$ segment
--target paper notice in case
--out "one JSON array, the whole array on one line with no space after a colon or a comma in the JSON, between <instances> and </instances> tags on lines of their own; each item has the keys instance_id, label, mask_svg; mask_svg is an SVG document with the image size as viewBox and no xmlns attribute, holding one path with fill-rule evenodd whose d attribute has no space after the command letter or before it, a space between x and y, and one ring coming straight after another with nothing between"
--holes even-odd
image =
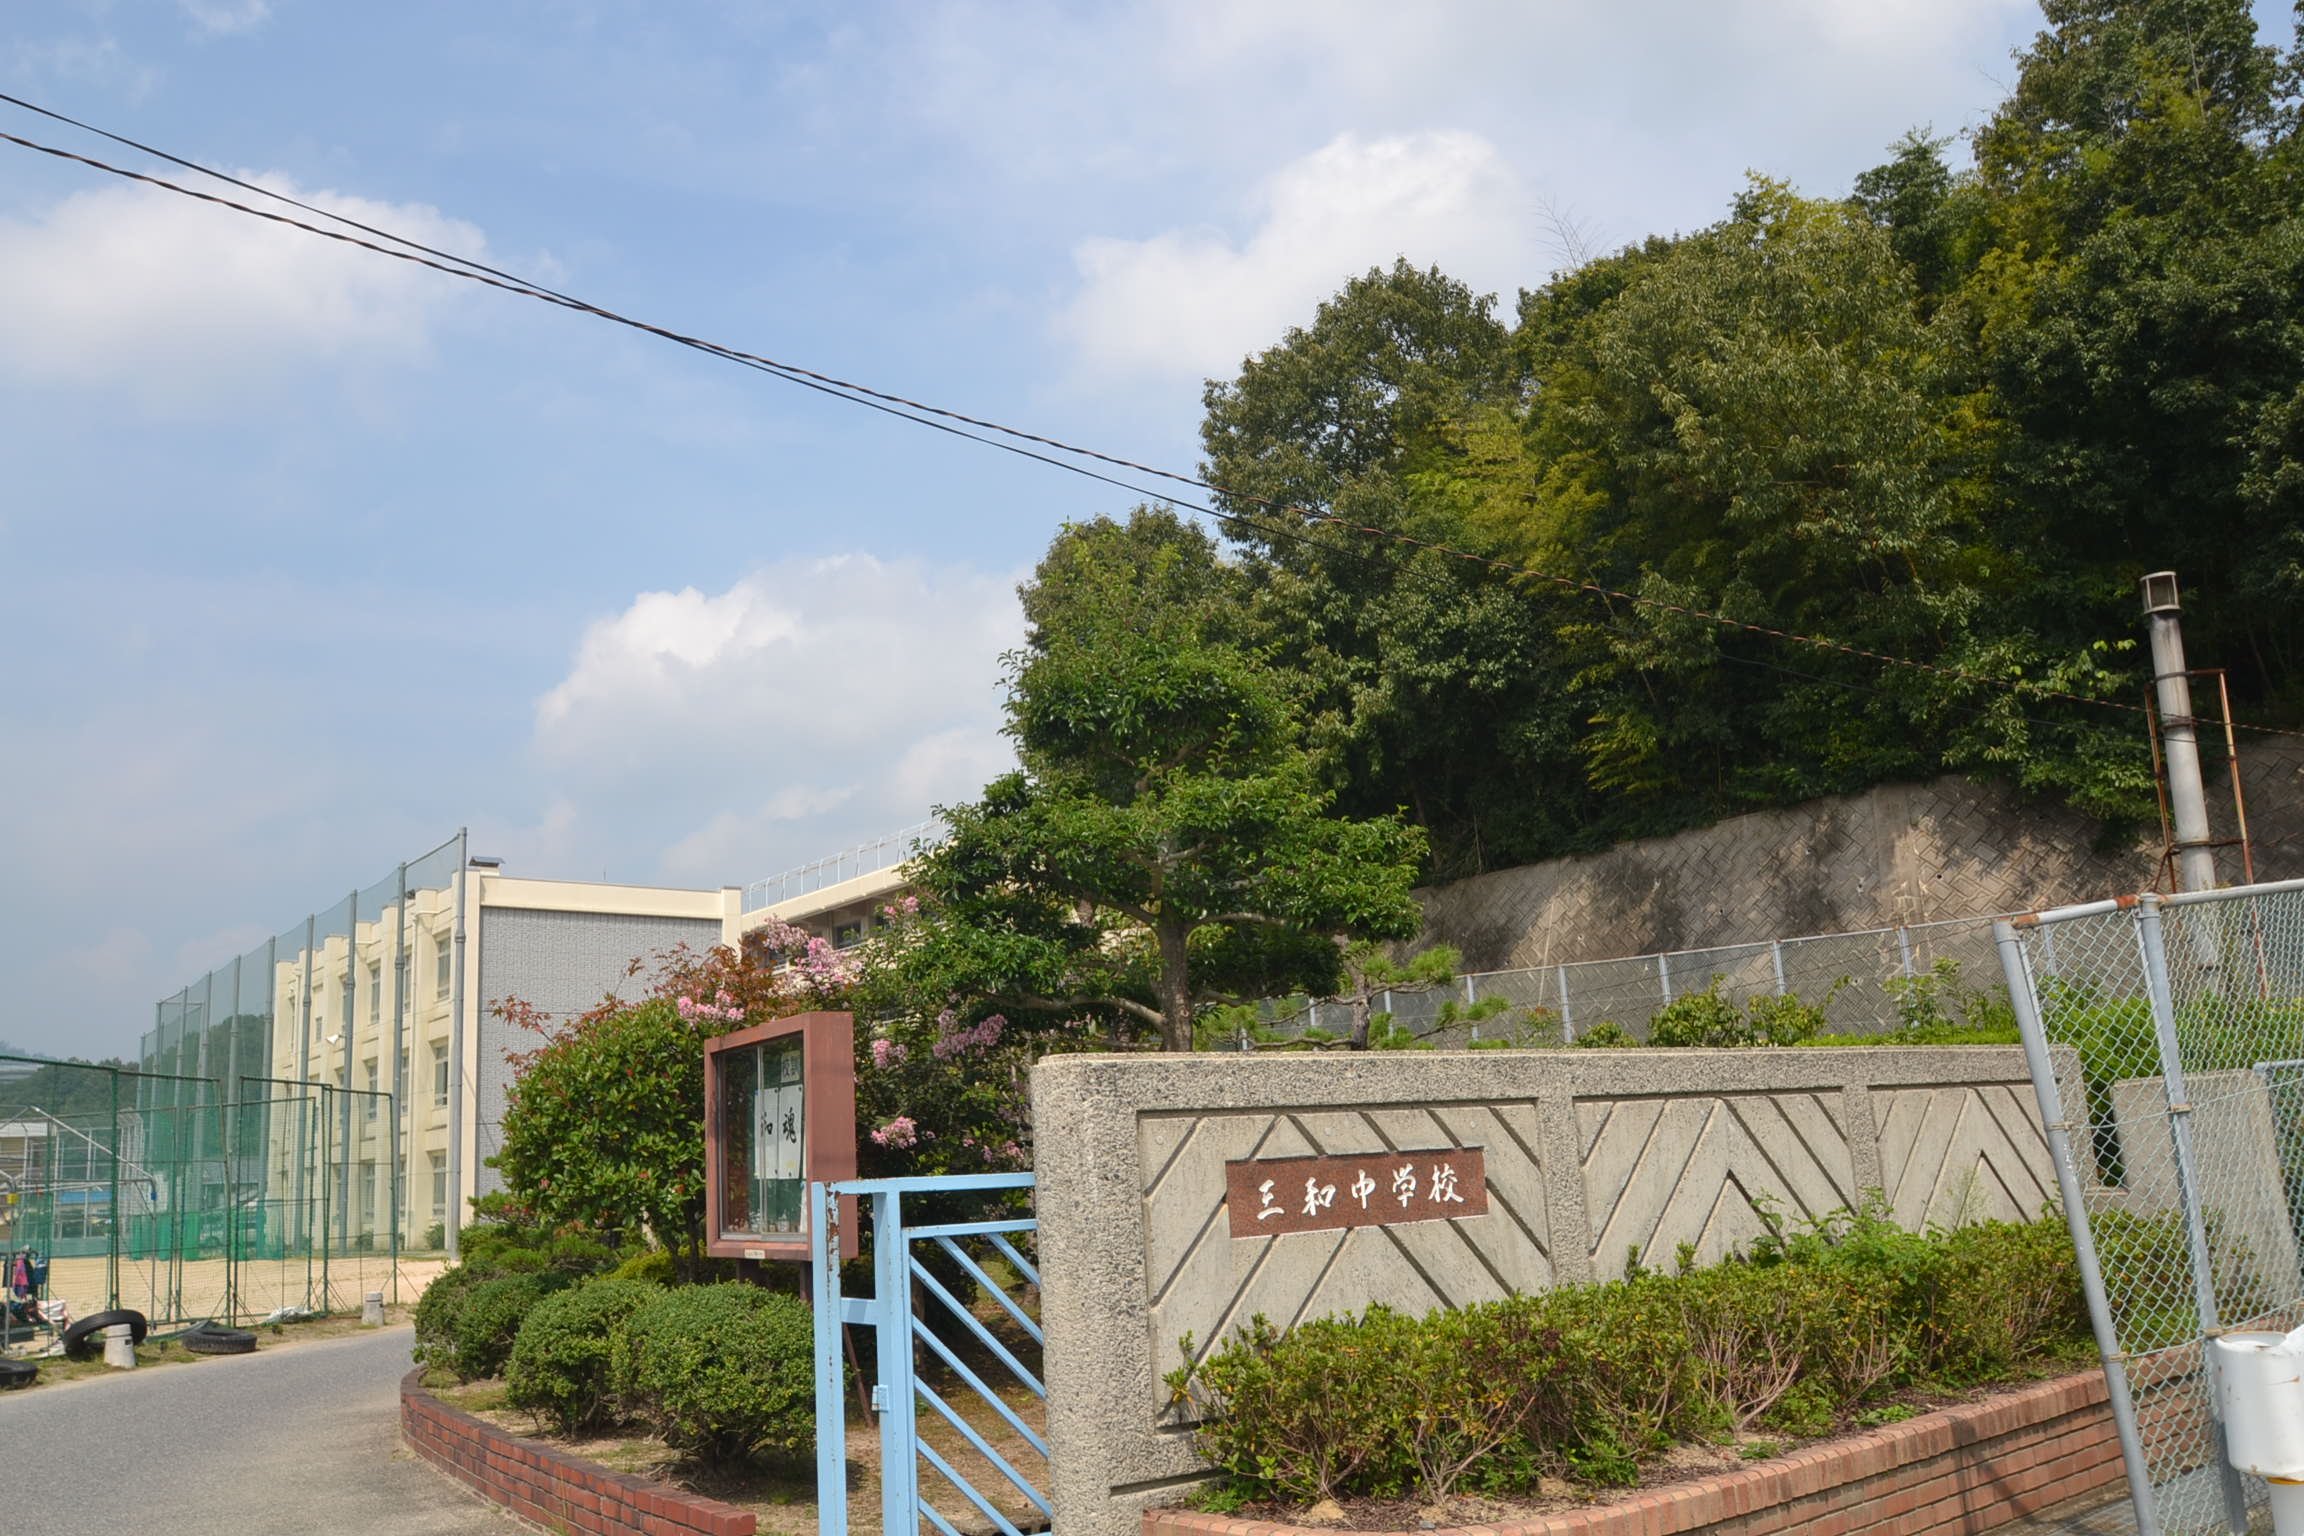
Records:
<instances>
[{"instance_id":1,"label":"paper notice in case","mask_svg":"<svg viewBox=\"0 0 2304 1536\"><path fill-rule=\"evenodd\" d=\"M804 1095L803 1086L796 1082L780 1085L772 1090L775 1101L772 1178L783 1180L798 1180L803 1177L802 1160Z\"/></svg>"}]
</instances>

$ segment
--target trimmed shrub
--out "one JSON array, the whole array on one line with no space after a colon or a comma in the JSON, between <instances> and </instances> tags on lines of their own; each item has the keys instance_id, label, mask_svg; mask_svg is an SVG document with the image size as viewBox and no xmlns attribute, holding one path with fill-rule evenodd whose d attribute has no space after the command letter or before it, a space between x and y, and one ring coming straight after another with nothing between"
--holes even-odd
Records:
<instances>
[{"instance_id":1,"label":"trimmed shrub","mask_svg":"<svg viewBox=\"0 0 2304 1536\"><path fill-rule=\"evenodd\" d=\"M1440 1498L1467 1484L1495 1494L1523 1491L1548 1474L1602 1487L1637 1482L1640 1463L1675 1443L1764 1429L1800 1436L1828 1433L1884 1394L1909 1386L1962 1388L2019 1378L2050 1362L2080 1360L2089 1338L2072 1251L2060 1217L1912 1235L1870 1208L1756 1242L1752 1252L1713 1266L1668 1273L1635 1267L1623 1281L1561 1288L1415 1319L1377 1306L1362 1315L1313 1320L1283 1335L1261 1317L1167 1382L1193 1408L1201 1450L1243 1489L1299 1504L1346 1496Z\"/></svg>"},{"instance_id":2,"label":"trimmed shrub","mask_svg":"<svg viewBox=\"0 0 2304 1536\"><path fill-rule=\"evenodd\" d=\"M660 1285L671 1285L675 1278L675 1261L669 1251L658 1249L647 1249L627 1257L611 1273L611 1278Z\"/></svg>"},{"instance_id":3,"label":"trimmed shrub","mask_svg":"<svg viewBox=\"0 0 2304 1536\"><path fill-rule=\"evenodd\" d=\"M466 1381L500 1375L508 1358L521 1324L532 1308L550 1292L563 1288L550 1273L509 1275L482 1281L470 1289L456 1310L446 1364Z\"/></svg>"},{"instance_id":4,"label":"trimmed shrub","mask_svg":"<svg viewBox=\"0 0 2304 1536\"><path fill-rule=\"evenodd\" d=\"M538 1299L520 1324L504 1370L510 1405L537 1414L564 1435L608 1423L615 1417L610 1367L613 1339L629 1317L658 1295L657 1287L632 1279L603 1278Z\"/></svg>"},{"instance_id":5,"label":"trimmed shrub","mask_svg":"<svg viewBox=\"0 0 2304 1536\"><path fill-rule=\"evenodd\" d=\"M669 1446L713 1464L759 1456L774 1460L798 1460L814 1449L813 1318L801 1299L736 1282L658 1290L628 1318L612 1350L612 1380L625 1402L650 1422Z\"/></svg>"},{"instance_id":6,"label":"trimmed shrub","mask_svg":"<svg viewBox=\"0 0 2304 1536\"><path fill-rule=\"evenodd\" d=\"M424 1367L454 1370L454 1340L458 1322L469 1293L490 1276L469 1263L461 1263L448 1267L427 1286L413 1309L414 1347L411 1354L414 1362Z\"/></svg>"}]
</instances>

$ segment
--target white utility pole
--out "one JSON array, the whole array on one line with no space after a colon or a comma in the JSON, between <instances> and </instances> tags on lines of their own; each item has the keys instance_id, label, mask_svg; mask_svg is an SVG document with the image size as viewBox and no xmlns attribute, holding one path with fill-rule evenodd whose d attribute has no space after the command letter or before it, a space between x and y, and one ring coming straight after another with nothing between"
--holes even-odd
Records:
<instances>
[{"instance_id":1,"label":"white utility pole","mask_svg":"<svg viewBox=\"0 0 2304 1536\"><path fill-rule=\"evenodd\" d=\"M2144 576L2140 582L2147 621L2169 803L2173 825L2178 888L2183 892L2209 890L2218 885L2181 628L2177 578L2174 572L2159 572Z\"/></svg>"}]
</instances>

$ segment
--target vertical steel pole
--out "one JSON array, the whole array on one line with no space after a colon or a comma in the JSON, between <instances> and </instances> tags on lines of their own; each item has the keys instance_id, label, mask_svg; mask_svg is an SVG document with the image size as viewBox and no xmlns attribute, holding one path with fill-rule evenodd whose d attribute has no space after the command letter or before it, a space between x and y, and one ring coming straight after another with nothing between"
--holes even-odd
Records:
<instances>
[{"instance_id":1,"label":"vertical steel pole","mask_svg":"<svg viewBox=\"0 0 2304 1536\"><path fill-rule=\"evenodd\" d=\"M225 1193L225 1308L235 1318L238 1314L238 1235L240 1219L237 1197L239 1143L237 1105L239 1090L239 1051L242 1028L241 1008L243 957L235 956L232 964L231 1009L227 1022L225 1093L217 1111L221 1130Z\"/></svg>"},{"instance_id":2,"label":"vertical steel pole","mask_svg":"<svg viewBox=\"0 0 2304 1536\"><path fill-rule=\"evenodd\" d=\"M467 943L467 890L474 877L469 865L467 828L458 829L451 944L450 1067L447 1126L447 1173L449 1206L444 1215L444 1242L448 1258L454 1263L460 1255L460 1229L465 1210L463 1140L465 1065L465 978Z\"/></svg>"},{"instance_id":3,"label":"vertical steel pole","mask_svg":"<svg viewBox=\"0 0 2304 1536\"><path fill-rule=\"evenodd\" d=\"M310 1237L313 1230L308 1207L311 1137L309 1094L300 1096L298 1113L299 1141L292 1179L296 1238L306 1252L308 1275L306 1305L310 1305L309 1282ZM314 952L316 941L316 915L308 914L301 960L301 974L298 989L298 1014L295 1077L308 1081L311 1077L311 1044Z\"/></svg>"},{"instance_id":4,"label":"vertical steel pole","mask_svg":"<svg viewBox=\"0 0 2304 1536\"><path fill-rule=\"evenodd\" d=\"M914 1447L913 1318L909 1249L898 1191L875 1193L873 1235L879 1382L873 1396L880 1413L883 1493L883 1531L891 1533L918 1531L918 1462Z\"/></svg>"},{"instance_id":5,"label":"vertical steel pole","mask_svg":"<svg viewBox=\"0 0 2304 1536\"><path fill-rule=\"evenodd\" d=\"M2030 969L2014 924L2004 919L1994 923L1994 933L2034 1088L2097 1346L2135 1518L2136 1536L2161 1536L2155 1496L2116 1325L2111 1312L2071 1146L2070 1131Z\"/></svg>"},{"instance_id":6,"label":"vertical steel pole","mask_svg":"<svg viewBox=\"0 0 2304 1536\"><path fill-rule=\"evenodd\" d=\"M1663 1005L1668 1007L1674 1000L1666 954L1660 953L1656 957L1656 965Z\"/></svg>"},{"instance_id":7,"label":"vertical steel pole","mask_svg":"<svg viewBox=\"0 0 2304 1536\"><path fill-rule=\"evenodd\" d=\"M1788 992L1787 980L1782 941L1778 939L1771 939L1770 947L1776 995L1783 996Z\"/></svg>"},{"instance_id":8,"label":"vertical steel pole","mask_svg":"<svg viewBox=\"0 0 2304 1536\"><path fill-rule=\"evenodd\" d=\"M388 1172L386 1180L390 1213L389 1244L392 1299L397 1302L399 1238L407 1189L412 1181L404 1178L401 1164L404 1145L400 1117L406 1100L404 1083L407 1052L406 1001L408 965L406 952L408 887L407 864L402 861L396 871L391 1050L391 1098L386 1102Z\"/></svg>"},{"instance_id":9,"label":"vertical steel pole","mask_svg":"<svg viewBox=\"0 0 2304 1536\"><path fill-rule=\"evenodd\" d=\"M1562 1023L1563 1044L1573 1044L1576 1037L1574 1020L1571 1006L1567 966L1563 963L1556 967L1560 1012Z\"/></svg>"},{"instance_id":10,"label":"vertical steel pole","mask_svg":"<svg viewBox=\"0 0 2304 1536\"><path fill-rule=\"evenodd\" d=\"M107 1274L108 1308L117 1309L121 1306L119 1275L120 1268L122 1215L119 1169L121 1140L119 1090L119 1073L115 1070L110 1072L111 1137L110 1142L109 1238L107 1254Z\"/></svg>"},{"instance_id":11,"label":"vertical steel pole","mask_svg":"<svg viewBox=\"0 0 2304 1536\"><path fill-rule=\"evenodd\" d=\"M2145 893L2134 908L2136 937L2144 964L2160 1067L2168 1103L2168 1120L2180 1208L2184 1223L2201 1335L2202 1374L2212 1432L2212 1455L2218 1470L2230 1530L2244 1536L2249 1527L2247 1503L2240 1475L2227 1457L2218 1366L2212 1341L2223 1332L2191 1134L2191 1104L2176 1031L2158 895Z\"/></svg>"},{"instance_id":12,"label":"vertical steel pole","mask_svg":"<svg viewBox=\"0 0 2304 1536\"><path fill-rule=\"evenodd\" d=\"M1900 957L1900 971L1903 977L1910 978L1915 974L1913 951L1908 927L1899 926L1896 931Z\"/></svg>"},{"instance_id":13,"label":"vertical steel pole","mask_svg":"<svg viewBox=\"0 0 2304 1536\"><path fill-rule=\"evenodd\" d=\"M819 1536L848 1536L845 1438L847 1397L843 1388L842 1329L845 1322L839 1277L839 1200L823 1182L812 1182L807 1186L814 1344L818 1522Z\"/></svg>"},{"instance_id":14,"label":"vertical steel pole","mask_svg":"<svg viewBox=\"0 0 2304 1536\"><path fill-rule=\"evenodd\" d=\"M358 966L358 892L356 888L348 899L347 944L341 1012L342 1045L340 1075L339 1112L341 1119L339 1155L343 1160L336 1176L335 1239L350 1252L352 1171L357 1156L353 1115L353 1062L357 1036Z\"/></svg>"},{"instance_id":15,"label":"vertical steel pole","mask_svg":"<svg viewBox=\"0 0 2304 1536\"><path fill-rule=\"evenodd\" d=\"M2180 600L2174 572L2157 572L2141 580L2167 780L2180 891L2214 890L2217 880L2184 647L2180 627Z\"/></svg>"}]
</instances>

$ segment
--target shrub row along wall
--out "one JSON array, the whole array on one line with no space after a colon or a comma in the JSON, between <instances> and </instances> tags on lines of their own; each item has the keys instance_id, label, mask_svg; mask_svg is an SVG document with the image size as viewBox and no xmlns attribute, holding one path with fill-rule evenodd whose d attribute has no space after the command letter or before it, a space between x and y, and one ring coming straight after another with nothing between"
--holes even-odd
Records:
<instances>
[{"instance_id":1,"label":"shrub row along wall","mask_svg":"<svg viewBox=\"0 0 2304 1536\"><path fill-rule=\"evenodd\" d=\"M1424 1536L1670 1536L1701 1531L1711 1536L1974 1536L2083 1496L2115 1493L2124 1476L2101 1375L2090 1373L2040 1384L1981 1403L1941 1411L1739 1470L1658 1489L1611 1505L1533 1520L1428 1533ZM1318 1536L1291 1526L1175 1510L1152 1510L1142 1516L1142 1536Z\"/></svg>"},{"instance_id":2,"label":"shrub row along wall","mask_svg":"<svg viewBox=\"0 0 2304 1536\"><path fill-rule=\"evenodd\" d=\"M755 1536L758 1518L749 1511L605 1469L569 1456L546 1443L518 1436L440 1402L420 1385L421 1371L411 1371L401 1384L401 1432L412 1450L492 1500L545 1528L606 1536Z\"/></svg>"},{"instance_id":3,"label":"shrub row along wall","mask_svg":"<svg viewBox=\"0 0 2304 1536\"><path fill-rule=\"evenodd\" d=\"M1132 1536L1143 1507L1172 1502L1210 1474L1193 1445L1192 1426L1161 1384L1188 1333L1202 1352L1260 1312L1280 1326L1382 1303L1413 1314L1622 1274L1627 1254L1669 1268L1683 1243L1710 1261L1761 1234L1769 1209L1797 1223L1880 1195L1903 1226L2039 1215L2055 1187L2021 1050L2013 1047L1806 1050L1597 1050L1299 1056L1049 1057L1033 1069L1038 1144L1064 1152L1041 1160L1038 1185L1055 1504L1065 1536ZM1230 1235L1227 1161L1480 1147L1490 1196L1486 1215L1401 1225Z\"/></svg>"}]
</instances>

